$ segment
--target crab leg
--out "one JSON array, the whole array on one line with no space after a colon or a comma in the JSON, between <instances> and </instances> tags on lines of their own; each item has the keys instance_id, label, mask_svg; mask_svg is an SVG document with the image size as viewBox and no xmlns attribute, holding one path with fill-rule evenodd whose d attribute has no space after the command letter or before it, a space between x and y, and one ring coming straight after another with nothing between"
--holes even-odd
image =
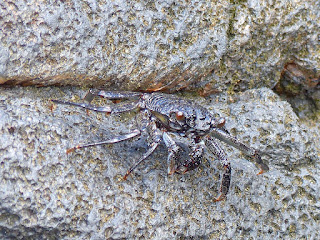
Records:
<instances>
[{"instance_id":1,"label":"crab leg","mask_svg":"<svg viewBox=\"0 0 320 240\"><path fill-rule=\"evenodd\" d=\"M159 145L161 141L161 138L162 132L158 127L157 129L156 120L153 118L152 118L150 114L149 115L147 110L146 114L143 115L144 121L143 121L145 125L146 126L142 127L143 131L148 131L150 135L149 134L150 140L153 142L150 144L150 148L146 151L148 152L144 153L142 157L137 161L133 164L123 177L124 180L126 180L129 174L142 162L148 157L152 154Z\"/></svg>"},{"instance_id":2,"label":"crab leg","mask_svg":"<svg viewBox=\"0 0 320 240\"><path fill-rule=\"evenodd\" d=\"M138 108L139 106L139 102L134 102L118 104L115 106L104 106L104 107L89 105L91 104L81 103L70 102L59 100L51 100L52 102L60 104L75 106L84 108L85 109L91 110L99 112L114 113L120 113L124 112L131 111Z\"/></svg>"},{"instance_id":3,"label":"crab leg","mask_svg":"<svg viewBox=\"0 0 320 240\"><path fill-rule=\"evenodd\" d=\"M107 144L112 144L127 140L141 135L141 132L138 130L134 130L133 132L123 135L116 137L112 139L100 142L84 144L85 145L78 145L72 148L67 149L67 154L68 154L76 150L77 149L85 148L95 146Z\"/></svg>"},{"instance_id":4,"label":"crab leg","mask_svg":"<svg viewBox=\"0 0 320 240\"><path fill-rule=\"evenodd\" d=\"M108 91L91 89L87 94L84 99L89 102L91 102L94 97L94 96L98 96L109 99L138 99L144 94L142 93L136 92L132 92Z\"/></svg>"},{"instance_id":5,"label":"crab leg","mask_svg":"<svg viewBox=\"0 0 320 240\"><path fill-rule=\"evenodd\" d=\"M264 163L263 163L260 155L258 151L258 150L255 149L247 146L241 142L236 138L232 136L227 132L222 129L216 128L212 133L211 135L216 138L242 151L249 156L253 158L260 168L260 172L257 174L260 174L264 172L269 170L269 167Z\"/></svg>"},{"instance_id":6,"label":"crab leg","mask_svg":"<svg viewBox=\"0 0 320 240\"><path fill-rule=\"evenodd\" d=\"M230 186L231 176L231 168L229 160L228 160L224 151L218 144L214 142L214 139L208 136L206 140L206 145L209 151L215 155L222 163L224 170L222 177L220 186L219 195L214 201L218 201L223 200L228 192Z\"/></svg>"},{"instance_id":7,"label":"crab leg","mask_svg":"<svg viewBox=\"0 0 320 240\"><path fill-rule=\"evenodd\" d=\"M155 142L151 144L151 146L146 153L144 153L142 157L130 167L130 168L123 177L124 180L126 180L129 174L142 162L149 156L151 155L158 146L161 143L157 142Z\"/></svg>"}]
</instances>

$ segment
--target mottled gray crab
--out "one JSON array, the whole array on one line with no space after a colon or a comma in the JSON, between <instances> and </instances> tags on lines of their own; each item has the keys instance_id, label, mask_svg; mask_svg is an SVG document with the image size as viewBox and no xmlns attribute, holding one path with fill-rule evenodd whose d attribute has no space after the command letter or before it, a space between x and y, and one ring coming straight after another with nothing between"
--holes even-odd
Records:
<instances>
[{"instance_id":1,"label":"mottled gray crab","mask_svg":"<svg viewBox=\"0 0 320 240\"><path fill-rule=\"evenodd\" d=\"M146 153L132 165L123 178L126 179L130 173L156 149L162 140L168 149L168 156L167 160L168 168L168 174L179 173L185 173L198 167L203 157L205 147L219 159L224 167L219 194L215 201L224 199L229 190L231 178L231 167L225 153L221 147L217 144L216 139L218 139L237 148L255 160L260 168L259 174L268 170L268 166L262 162L259 152L257 150L242 143L230 134L225 128L225 118L216 118L205 108L191 101L176 97L177 96L161 93L119 92L99 90L90 90L84 99L90 103L77 103L58 100L52 100L53 102L61 104L71 105L99 112L111 113L120 113L139 109L142 116L141 125L141 129L137 129L127 134L106 141L76 146L67 150L67 154L77 149L105 144L111 144L126 140L140 136L142 132L147 131L150 145ZM172 133L188 138L191 142L189 157L182 162L177 161L181 152L181 148L170 134ZM95 96L98 96L113 100L120 99L132 100L130 101L124 101L113 106L94 106L90 104Z\"/></svg>"}]
</instances>

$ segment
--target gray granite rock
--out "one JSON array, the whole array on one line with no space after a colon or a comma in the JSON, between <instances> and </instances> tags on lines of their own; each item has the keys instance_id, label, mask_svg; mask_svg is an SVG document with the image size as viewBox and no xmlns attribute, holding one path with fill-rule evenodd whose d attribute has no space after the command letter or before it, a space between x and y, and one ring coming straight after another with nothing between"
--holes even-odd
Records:
<instances>
[{"instance_id":1,"label":"gray granite rock","mask_svg":"<svg viewBox=\"0 0 320 240\"><path fill-rule=\"evenodd\" d=\"M233 171L230 191L225 201L213 202L218 192L221 167L210 155L201 167L185 175L166 176L166 149L163 145L147 160L134 171L127 181L121 181L121 177L133 162L146 151L147 146L145 137L116 144L84 149L66 155L66 149L79 143L100 141L117 135L126 133L135 128L134 114L106 116L92 112L88 115L83 109L62 105L51 107L50 98L77 101L85 95L85 90L73 88L29 88L0 89L0 239L117 239L121 238L170 239L183 239L187 238L202 239L316 239L320 238L319 163L319 126L312 122L306 123L300 122L288 103L282 100L270 90L264 88L247 91L238 95L220 94L207 99L193 98L200 104L227 118L226 128L240 139L264 152L263 158L269 165L271 171L257 176L258 170L246 157L232 147L222 144L232 162Z\"/></svg>"},{"instance_id":2,"label":"gray granite rock","mask_svg":"<svg viewBox=\"0 0 320 240\"><path fill-rule=\"evenodd\" d=\"M102 86L117 89L142 89L166 86L169 91L189 88L202 87L208 83L213 89L224 90L242 90L253 87L272 87L277 81L285 63L289 61L296 61L306 68L320 71L319 52L320 8L317 0L301 1L264 1L250 0L245 3L233 1L196 1L180 2L168 0L164 1L79 1L16 1L0 1L0 4L0 83L10 84L39 85L62 84Z\"/></svg>"}]
</instances>

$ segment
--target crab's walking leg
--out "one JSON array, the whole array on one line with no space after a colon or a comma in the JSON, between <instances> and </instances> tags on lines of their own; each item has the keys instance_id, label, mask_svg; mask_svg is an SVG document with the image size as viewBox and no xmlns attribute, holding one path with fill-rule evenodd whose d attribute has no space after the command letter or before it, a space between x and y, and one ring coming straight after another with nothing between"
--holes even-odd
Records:
<instances>
[{"instance_id":1,"label":"crab's walking leg","mask_svg":"<svg viewBox=\"0 0 320 240\"><path fill-rule=\"evenodd\" d=\"M168 174L170 175L176 172L177 170L176 162L177 158L177 156L181 150L181 149L176 143L169 135L167 132L164 132L163 135L163 140L165 144L168 149L168 159L167 157Z\"/></svg>"},{"instance_id":2,"label":"crab's walking leg","mask_svg":"<svg viewBox=\"0 0 320 240\"><path fill-rule=\"evenodd\" d=\"M116 113L120 113L124 112L131 111L139 107L139 102L130 102L128 103L118 104L114 106L106 106L102 107L98 106L94 106L86 103L80 103L70 102L59 100L51 100L52 102L60 104L69 105L80 107L90 110L97 111L97 112Z\"/></svg>"},{"instance_id":3,"label":"crab's walking leg","mask_svg":"<svg viewBox=\"0 0 320 240\"><path fill-rule=\"evenodd\" d=\"M151 146L145 154L143 154L143 155L138 161L133 164L123 177L124 180L126 180L129 174L142 162L149 156L152 154L159 144L159 142L155 142L151 144Z\"/></svg>"},{"instance_id":4,"label":"crab's walking leg","mask_svg":"<svg viewBox=\"0 0 320 240\"><path fill-rule=\"evenodd\" d=\"M149 131L152 143L151 142L150 147L144 155L137 161L133 164L123 177L124 180L126 180L129 174L142 162L149 156L153 153L160 143L161 141L161 132L159 128L158 130L156 123L155 124L155 119L149 118L150 116L149 114L145 114L146 125L144 129L148 131Z\"/></svg>"},{"instance_id":5,"label":"crab's walking leg","mask_svg":"<svg viewBox=\"0 0 320 240\"><path fill-rule=\"evenodd\" d=\"M112 139L100 142L84 144L85 145L78 145L72 148L67 149L67 154L68 154L76 150L77 149L85 148L95 146L107 144L112 144L127 140L141 135L141 132L138 130L134 130L133 132L123 135L116 137Z\"/></svg>"},{"instance_id":6,"label":"crab's walking leg","mask_svg":"<svg viewBox=\"0 0 320 240\"><path fill-rule=\"evenodd\" d=\"M247 146L241 142L236 138L232 136L227 132L222 129L220 129L216 128L212 133L211 135L216 138L242 151L249 156L253 158L260 168L260 172L257 174L260 174L264 172L269 170L269 167L264 163L263 163L260 155L258 151L258 150L255 149Z\"/></svg>"},{"instance_id":7,"label":"crab's walking leg","mask_svg":"<svg viewBox=\"0 0 320 240\"><path fill-rule=\"evenodd\" d=\"M223 166L224 170L222 177L219 193L219 196L214 200L217 201L223 200L228 192L230 186L231 176L231 168L230 163L225 154L225 153L221 147L216 143L215 143L213 138L207 136L206 141L206 145L209 151L215 155L221 162Z\"/></svg>"},{"instance_id":8,"label":"crab's walking leg","mask_svg":"<svg viewBox=\"0 0 320 240\"><path fill-rule=\"evenodd\" d=\"M117 91L107 91L101 90L91 89L87 94L84 99L89 102L91 102L94 97L97 96L98 96L109 99L139 99L143 94L144 93L135 92Z\"/></svg>"}]
</instances>

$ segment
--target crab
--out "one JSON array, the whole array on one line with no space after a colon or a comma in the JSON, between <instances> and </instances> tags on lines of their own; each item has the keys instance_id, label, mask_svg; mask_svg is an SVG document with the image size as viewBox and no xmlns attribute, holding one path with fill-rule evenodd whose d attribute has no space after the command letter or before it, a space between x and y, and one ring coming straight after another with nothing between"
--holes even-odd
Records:
<instances>
[{"instance_id":1,"label":"crab","mask_svg":"<svg viewBox=\"0 0 320 240\"><path fill-rule=\"evenodd\" d=\"M123 177L125 180L135 168L152 154L162 141L168 149L167 166L167 170L169 175L176 173L183 174L199 167L203 158L205 148L215 156L220 161L223 166L223 171L219 190L219 194L215 201L219 201L225 198L230 188L231 176L231 165L224 151L217 142L217 139L230 145L240 150L254 160L260 169L259 174L268 171L268 167L262 160L259 151L244 144L228 132L225 127L225 118L221 117L217 118L205 108L192 101L181 98L174 95L156 92L150 93L116 91L90 90L84 99L88 102L79 103L56 100L51 100L55 103L75 106L90 110L112 114L116 114L136 110L138 109L141 116L141 125L140 129L136 129L131 132L112 139L100 142L78 145L67 150L67 153L83 148L105 144L112 144L141 136L143 132L147 133L149 145L149 149L132 165ZM175 141L174 134L187 139L190 143L190 150L187 158L179 162L183 148ZM111 100L132 100L130 101L123 101L117 104L104 106L95 106L90 103L96 95Z\"/></svg>"}]
</instances>

